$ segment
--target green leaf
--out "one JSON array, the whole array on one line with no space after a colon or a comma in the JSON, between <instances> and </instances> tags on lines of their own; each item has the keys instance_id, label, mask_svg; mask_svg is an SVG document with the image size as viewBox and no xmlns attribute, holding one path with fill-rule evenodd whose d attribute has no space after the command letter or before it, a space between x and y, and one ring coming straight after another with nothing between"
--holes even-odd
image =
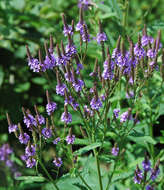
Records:
<instances>
[{"instance_id":1,"label":"green leaf","mask_svg":"<svg viewBox=\"0 0 164 190\"><path fill-rule=\"evenodd\" d=\"M74 144L81 145L88 145L89 143L90 142L86 139L82 139L76 138Z\"/></svg>"},{"instance_id":2,"label":"green leaf","mask_svg":"<svg viewBox=\"0 0 164 190\"><path fill-rule=\"evenodd\" d=\"M0 67L0 86L2 85L4 78L4 74L3 69L4 68Z\"/></svg>"},{"instance_id":3,"label":"green leaf","mask_svg":"<svg viewBox=\"0 0 164 190\"><path fill-rule=\"evenodd\" d=\"M32 79L32 82L39 85L43 85L47 83L47 80L45 78L41 77L36 77Z\"/></svg>"},{"instance_id":4,"label":"green leaf","mask_svg":"<svg viewBox=\"0 0 164 190\"><path fill-rule=\"evenodd\" d=\"M84 147L74 152L75 155L81 155L89 151L101 146L102 143L98 142L100 143L94 143L90 145Z\"/></svg>"},{"instance_id":5,"label":"green leaf","mask_svg":"<svg viewBox=\"0 0 164 190\"><path fill-rule=\"evenodd\" d=\"M130 140L139 144L150 143L150 144L154 144L155 146L156 142L152 137L148 136L144 136L144 134L142 133L136 132L132 132L134 133L131 133L128 137Z\"/></svg>"},{"instance_id":6,"label":"green leaf","mask_svg":"<svg viewBox=\"0 0 164 190\"><path fill-rule=\"evenodd\" d=\"M14 88L15 92L20 93L24 92L29 90L30 86L30 83L29 82L25 82L27 83L19 84Z\"/></svg>"},{"instance_id":7,"label":"green leaf","mask_svg":"<svg viewBox=\"0 0 164 190\"><path fill-rule=\"evenodd\" d=\"M16 180L23 181L25 181L27 183L40 182L44 182L46 179L44 177L38 176L19 176L21 177L17 177Z\"/></svg>"}]
</instances>

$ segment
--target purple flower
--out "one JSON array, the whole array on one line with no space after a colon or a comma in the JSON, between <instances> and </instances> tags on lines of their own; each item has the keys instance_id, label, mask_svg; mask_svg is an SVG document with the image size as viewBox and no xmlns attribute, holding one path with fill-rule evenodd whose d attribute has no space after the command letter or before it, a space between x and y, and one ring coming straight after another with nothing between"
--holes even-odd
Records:
<instances>
[{"instance_id":1,"label":"purple flower","mask_svg":"<svg viewBox=\"0 0 164 190\"><path fill-rule=\"evenodd\" d=\"M29 66L32 71L33 69L33 72L40 72L41 66L38 60L39 59L33 58L31 58L28 63L28 67Z\"/></svg>"},{"instance_id":2,"label":"purple flower","mask_svg":"<svg viewBox=\"0 0 164 190\"><path fill-rule=\"evenodd\" d=\"M71 96L69 96L68 99L65 99L64 104L65 105L71 104L70 105L74 108L72 109L77 110L77 107L79 107L79 105L76 101L75 103L75 99Z\"/></svg>"},{"instance_id":3,"label":"purple flower","mask_svg":"<svg viewBox=\"0 0 164 190\"><path fill-rule=\"evenodd\" d=\"M77 66L76 74L80 74L80 70L84 69L83 68L83 65L80 63L78 63Z\"/></svg>"},{"instance_id":4,"label":"purple flower","mask_svg":"<svg viewBox=\"0 0 164 190\"><path fill-rule=\"evenodd\" d=\"M83 43L84 42L89 42L90 40L90 35L88 33L87 25L83 22L78 22L76 26L76 31L80 31L80 35L81 35ZM83 26L84 25L86 26Z\"/></svg>"},{"instance_id":5,"label":"purple flower","mask_svg":"<svg viewBox=\"0 0 164 190\"><path fill-rule=\"evenodd\" d=\"M28 158L30 158L26 155L21 155L20 157L22 161L27 161Z\"/></svg>"},{"instance_id":6,"label":"purple flower","mask_svg":"<svg viewBox=\"0 0 164 190\"><path fill-rule=\"evenodd\" d=\"M112 80L114 75L111 70L110 68L107 68L103 70L102 76L105 80L110 79L108 80Z\"/></svg>"},{"instance_id":7,"label":"purple flower","mask_svg":"<svg viewBox=\"0 0 164 190\"><path fill-rule=\"evenodd\" d=\"M71 57L77 53L76 46L71 44L72 45L68 44L66 47L66 53L67 57Z\"/></svg>"},{"instance_id":8,"label":"purple flower","mask_svg":"<svg viewBox=\"0 0 164 190\"><path fill-rule=\"evenodd\" d=\"M14 173L14 177L17 178L21 176L22 175L21 172L17 171L15 172Z\"/></svg>"},{"instance_id":9,"label":"purple flower","mask_svg":"<svg viewBox=\"0 0 164 190\"><path fill-rule=\"evenodd\" d=\"M96 39L97 37L97 41L99 45L101 42L107 41L107 37L105 33L104 32L102 33L98 33Z\"/></svg>"},{"instance_id":10,"label":"purple flower","mask_svg":"<svg viewBox=\"0 0 164 190\"><path fill-rule=\"evenodd\" d=\"M88 6L90 5L90 0L79 0L78 5L79 8L83 8L83 10L88 10Z\"/></svg>"},{"instance_id":11,"label":"purple flower","mask_svg":"<svg viewBox=\"0 0 164 190\"><path fill-rule=\"evenodd\" d=\"M56 60L54 54L49 54L49 56L46 56L45 60L44 61L44 65L43 63L42 70L43 72L48 69L52 69L51 70L56 66L55 62L56 64Z\"/></svg>"},{"instance_id":12,"label":"purple flower","mask_svg":"<svg viewBox=\"0 0 164 190\"><path fill-rule=\"evenodd\" d=\"M66 138L67 144L73 144L75 140L75 135L68 135Z\"/></svg>"},{"instance_id":13,"label":"purple flower","mask_svg":"<svg viewBox=\"0 0 164 190\"><path fill-rule=\"evenodd\" d=\"M119 116L120 109L114 109L113 111L115 118L118 118Z\"/></svg>"},{"instance_id":14,"label":"purple flower","mask_svg":"<svg viewBox=\"0 0 164 190\"><path fill-rule=\"evenodd\" d=\"M146 190L154 190L154 188L152 186L148 185L146 186Z\"/></svg>"},{"instance_id":15,"label":"purple flower","mask_svg":"<svg viewBox=\"0 0 164 190\"><path fill-rule=\"evenodd\" d=\"M144 171L149 171L151 168L151 164L149 160L147 159L145 159L142 163L142 164Z\"/></svg>"},{"instance_id":16,"label":"purple flower","mask_svg":"<svg viewBox=\"0 0 164 190\"><path fill-rule=\"evenodd\" d=\"M32 126L37 126L37 124L36 120L31 114L27 114L27 116L24 116L24 123L26 124L27 128L30 128Z\"/></svg>"},{"instance_id":17,"label":"purple flower","mask_svg":"<svg viewBox=\"0 0 164 190\"><path fill-rule=\"evenodd\" d=\"M57 67L58 66L63 65L65 66L68 60L68 57L67 56L63 56L61 57L57 57L56 62Z\"/></svg>"},{"instance_id":18,"label":"purple flower","mask_svg":"<svg viewBox=\"0 0 164 190\"><path fill-rule=\"evenodd\" d=\"M134 97L134 93L135 92L131 91L127 93L126 94L126 98L129 99L133 97Z\"/></svg>"},{"instance_id":19,"label":"purple flower","mask_svg":"<svg viewBox=\"0 0 164 190\"><path fill-rule=\"evenodd\" d=\"M39 125L45 124L45 118L41 115L37 115L37 118Z\"/></svg>"},{"instance_id":20,"label":"purple flower","mask_svg":"<svg viewBox=\"0 0 164 190\"><path fill-rule=\"evenodd\" d=\"M144 35L143 37L142 35L141 42L141 43L143 47L148 45L150 42L151 44L155 41L154 40L152 37Z\"/></svg>"},{"instance_id":21,"label":"purple flower","mask_svg":"<svg viewBox=\"0 0 164 190\"><path fill-rule=\"evenodd\" d=\"M100 110L98 109L102 107L102 103L100 99L95 97L93 97L90 103L91 108L95 110Z\"/></svg>"},{"instance_id":22,"label":"purple flower","mask_svg":"<svg viewBox=\"0 0 164 190\"><path fill-rule=\"evenodd\" d=\"M9 155L13 152L9 145L10 144L3 144L1 148L0 146L0 160L3 161L8 160Z\"/></svg>"},{"instance_id":23,"label":"purple flower","mask_svg":"<svg viewBox=\"0 0 164 190\"><path fill-rule=\"evenodd\" d=\"M126 121L127 121L127 120L129 116L129 114L127 110L126 112L122 113L120 117L121 117L120 122L122 123Z\"/></svg>"},{"instance_id":24,"label":"purple flower","mask_svg":"<svg viewBox=\"0 0 164 190\"><path fill-rule=\"evenodd\" d=\"M46 105L46 110L49 116L50 115L54 112L54 110L58 109L57 108L57 104L55 102L51 102Z\"/></svg>"},{"instance_id":25,"label":"purple flower","mask_svg":"<svg viewBox=\"0 0 164 190\"><path fill-rule=\"evenodd\" d=\"M67 91L67 88L65 84L58 84L56 87L56 93L62 96L64 96L65 88Z\"/></svg>"},{"instance_id":26,"label":"purple flower","mask_svg":"<svg viewBox=\"0 0 164 190\"><path fill-rule=\"evenodd\" d=\"M112 148L112 152L111 150L112 155L117 156L119 152L119 147L115 147L115 146Z\"/></svg>"},{"instance_id":27,"label":"purple flower","mask_svg":"<svg viewBox=\"0 0 164 190\"><path fill-rule=\"evenodd\" d=\"M158 168L154 169L152 169L151 173L151 177L150 177L152 180L153 181L157 178L160 172L160 169Z\"/></svg>"},{"instance_id":28,"label":"purple flower","mask_svg":"<svg viewBox=\"0 0 164 190\"><path fill-rule=\"evenodd\" d=\"M84 86L84 82L82 80L78 79L72 83L73 86L76 92L77 92L81 91L83 86Z\"/></svg>"},{"instance_id":29,"label":"purple flower","mask_svg":"<svg viewBox=\"0 0 164 190\"><path fill-rule=\"evenodd\" d=\"M30 157L26 160L26 166L29 168L31 168L36 165L36 160L34 158Z\"/></svg>"},{"instance_id":30,"label":"purple flower","mask_svg":"<svg viewBox=\"0 0 164 190\"><path fill-rule=\"evenodd\" d=\"M43 128L42 131L43 136L45 139L50 138L51 138L52 134L52 130L48 128Z\"/></svg>"},{"instance_id":31,"label":"purple flower","mask_svg":"<svg viewBox=\"0 0 164 190\"><path fill-rule=\"evenodd\" d=\"M7 161L5 162L7 167L13 167L13 161L9 160L5 160Z\"/></svg>"},{"instance_id":32,"label":"purple flower","mask_svg":"<svg viewBox=\"0 0 164 190\"><path fill-rule=\"evenodd\" d=\"M134 182L135 183L140 184L143 178L142 172L139 168L138 165L135 171Z\"/></svg>"},{"instance_id":33,"label":"purple flower","mask_svg":"<svg viewBox=\"0 0 164 190\"><path fill-rule=\"evenodd\" d=\"M19 136L19 140L21 144L27 144L30 139L30 136L26 133L21 134Z\"/></svg>"},{"instance_id":34,"label":"purple flower","mask_svg":"<svg viewBox=\"0 0 164 190\"><path fill-rule=\"evenodd\" d=\"M60 157L59 158L55 158L53 161L53 163L54 163L56 167L61 167L62 163L63 163Z\"/></svg>"},{"instance_id":35,"label":"purple flower","mask_svg":"<svg viewBox=\"0 0 164 190\"><path fill-rule=\"evenodd\" d=\"M69 35L73 35L73 33L72 26L66 25L68 26L64 26L63 32L65 37L66 36L69 34Z\"/></svg>"},{"instance_id":36,"label":"purple flower","mask_svg":"<svg viewBox=\"0 0 164 190\"><path fill-rule=\"evenodd\" d=\"M15 132L18 128L18 126L14 124L12 124L8 126L8 129L9 133Z\"/></svg>"},{"instance_id":37,"label":"purple flower","mask_svg":"<svg viewBox=\"0 0 164 190\"><path fill-rule=\"evenodd\" d=\"M84 105L84 111L90 115L90 116L94 116L92 115L94 114L92 110L89 109L87 105Z\"/></svg>"},{"instance_id":38,"label":"purple flower","mask_svg":"<svg viewBox=\"0 0 164 190\"><path fill-rule=\"evenodd\" d=\"M72 122L72 116L68 111L67 113L65 112L64 111L61 117L61 121L66 123L67 124Z\"/></svg>"},{"instance_id":39,"label":"purple flower","mask_svg":"<svg viewBox=\"0 0 164 190\"><path fill-rule=\"evenodd\" d=\"M36 155L35 154L36 150L36 146L32 145L29 146L29 144L25 149L25 153L28 157Z\"/></svg>"},{"instance_id":40,"label":"purple flower","mask_svg":"<svg viewBox=\"0 0 164 190\"><path fill-rule=\"evenodd\" d=\"M59 138L61 137L57 137L53 142L53 144L58 144L58 141L59 143L61 139Z\"/></svg>"},{"instance_id":41,"label":"purple flower","mask_svg":"<svg viewBox=\"0 0 164 190\"><path fill-rule=\"evenodd\" d=\"M104 94L103 93L100 97L102 101L105 101L106 98Z\"/></svg>"},{"instance_id":42,"label":"purple flower","mask_svg":"<svg viewBox=\"0 0 164 190\"><path fill-rule=\"evenodd\" d=\"M144 48L138 46L138 44L136 44L134 48L134 54L140 59L146 55Z\"/></svg>"},{"instance_id":43,"label":"purple flower","mask_svg":"<svg viewBox=\"0 0 164 190\"><path fill-rule=\"evenodd\" d=\"M149 49L147 52L147 56L152 59L155 58L156 54L155 50L154 52L153 49Z\"/></svg>"}]
</instances>

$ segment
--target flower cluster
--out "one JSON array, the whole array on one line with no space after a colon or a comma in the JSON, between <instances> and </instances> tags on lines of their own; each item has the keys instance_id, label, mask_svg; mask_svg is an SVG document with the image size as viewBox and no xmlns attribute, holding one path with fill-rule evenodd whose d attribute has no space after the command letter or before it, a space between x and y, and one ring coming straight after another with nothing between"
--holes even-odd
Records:
<instances>
[{"instance_id":1,"label":"flower cluster","mask_svg":"<svg viewBox=\"0 0 164 190\"><path fill-rule=\"evenodd\" d=\"M149 159L147 155L145 155L145 158L143 162L142 163L143 171L140 169L138 165L137 166L136 171L135 169L134 183L141 184L144 179L145 181L144 180L145 185L147 181L147 184L150 179L153 181L157 178L160 172L159 165L160 161L158 160L156 163L154 168L151 168L151 164ZM149 185L147 185L146 188L146 190L152 190L154 189L153 186ZM146 178L143 177L146 176Z\"/></svg>"},{"instance_id":2,"label":"flower cluster","mask_svg":"<svg viewBox=\"0 0 164 190\"><path fill-rule=\"evenodd\" d=\"M21 176L21 174L17 169L16 165L15 165L14 161L12 161L10 157L13 152L14 151L10 148L9 144L3 144L0 148L0 162L4 162L7 167L10 168L11 172L13 173L15 177L17 177Z\"/></svg>"}]
</instances>

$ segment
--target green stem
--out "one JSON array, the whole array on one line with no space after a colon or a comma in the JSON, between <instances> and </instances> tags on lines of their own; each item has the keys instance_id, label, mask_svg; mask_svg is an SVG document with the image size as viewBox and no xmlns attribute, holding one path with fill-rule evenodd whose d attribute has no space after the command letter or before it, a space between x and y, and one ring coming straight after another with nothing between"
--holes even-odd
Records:
<instances>
[{"instance_id":1,"label":"green stem","mask_svg":"<svg viewBox=\"0 0 164 190\"><path fill-rule=\"evenodd\" d=\"M40 164L40 165L46 174L50 181L52 183L56 190L59 190L58 186L56 184L53 180L50 174L49 173L40 159L38 159L38 160Z\"/></svg>"},{"instance_id":2,"label":"green stem","mask_svg":"<svg viewBox=\"0 0 164 190\"><path fill-rule=\"evenodd\" d=\"M125 27L128 25L127 20L129 8L129 0L125 0L124 8L123 13L123 19L122 24L124 31L125 34ZM124 36L125 36L125 35L124 34Z\"/></svg>"},{"instance_id":3,"label":"green stem","mask_svg":"<svg viewBox=\"0 0 164 190\"><path fill-rule=\"evenodd\" d=\"M97 171L98 172L99 184L100 190L103 190L103 188L101 176L100 166L98 156L96 149L94 149L94 155L96 159Z\"/></svg>"},{"instance_id":4,"label":"green stem","mask_svg":"<svg viewBox=\"0 0 164 190\"><path fill-rule=\"evenodd\" d=\"M86 185L89 190L93 190L92 189L86 182L85 180L81 175L79 171L78 174L82 182Z\"/></svg>"}]
</instances>

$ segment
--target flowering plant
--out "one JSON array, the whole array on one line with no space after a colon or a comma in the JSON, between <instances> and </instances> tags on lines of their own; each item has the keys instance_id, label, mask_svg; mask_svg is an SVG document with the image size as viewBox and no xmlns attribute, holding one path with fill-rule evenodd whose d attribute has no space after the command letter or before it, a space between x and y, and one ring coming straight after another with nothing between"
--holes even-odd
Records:
<instances>
[{"instance_id":1,"label":"flowering plant","mask_svg":"<svg viewBox=\"0 0 164 190\"><path fill-rule=\"evenodd\" d=\"M160 175L160 159L163 155L162 151L158 152L154 146L157 142L153 136L153 126L160 114L160 103L162 98L164 75L164 53L161 42L161 33L159 30L156 38L149 36L147 32L146 25L141 33L138 34L138 39L136 43L129 37L118 37L116 46L113 50L109 48L107 42L108 38L103 29L101 21L98 21L99 27L99 31L95 38L97 45L101 47L101 58L96 58L94 66L91 63L92 71L85 79L85 64L88 64L87 59L87 54L90 48L89 43L93 39L90 35L86 20L84 18L85 10L94 5L91 1L79 1L79 22L75 25L74 21L68 26L64 13L62 14L63 24L63 33L67 40L67 45L61 41L61 45L53 43L53 35L50 36L49 45L45 41L45 58L43 59L43 52L39 49L38 54L38 58L33 57L31 51L27 45L28 67L34 72L40 74L45 75L51 84L50 72L52 72L56 82L56 94L62 99L63 105L63 112L59 117L58 121L54 123L54 117L58 117L58 103L53 100L54 88L46 90L47 105L45 105L46 110L46 114L41 114L36 104L33 111L22 107L23 119L23 123L13 124L7 112L7 117L9 133L14 133L19 142L25 146L25 150L21 158L25 163L28 168L35 168L37 173L36 181L48 181L57 190L63 190L67 188L78 189L98 189L102 190L115 189L125 189L130 188L151 190L163 184L162 178ZM11 151L7 145L3 145L0 150L1 160L6 162L6 165L11 166L8 162ZM50 153L48 160L50 169L46 167L46 160L43 155L47 154L46 151ZM79 35L78 47L75 43L74 39L75 34ZM152 84L157 82L157 91L152 90ZM19 174L16 180L24 180L25 178ZM68 174L61 176L59 171L63 168L64 173ZM142 161L134 158L142 154ZM52 148L52 152L47 150ZM162 59L162 63L158 60Z\"/></svg>"}]
</instances>

